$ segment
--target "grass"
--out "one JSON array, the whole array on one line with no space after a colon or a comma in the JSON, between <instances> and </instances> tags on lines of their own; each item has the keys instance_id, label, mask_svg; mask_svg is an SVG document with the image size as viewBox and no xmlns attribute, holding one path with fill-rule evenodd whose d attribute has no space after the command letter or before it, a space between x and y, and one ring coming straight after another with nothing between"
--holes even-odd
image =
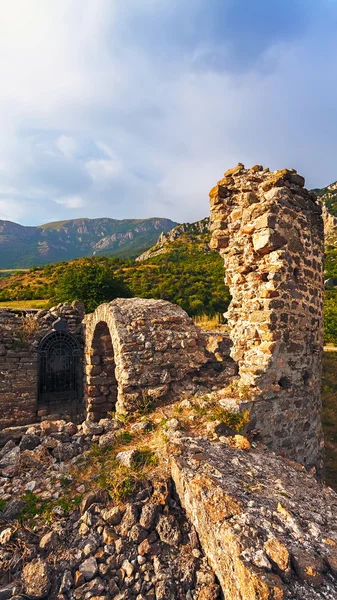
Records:
<instances>
[{"instance_id":1,"label":"grass","mask_svg":"<svg viewBox=\"0 0 337 600\"><path fill-rule=\"evenodd\" d=\"M207 420L212 421L219 421L238 433L242 433L244 429L245 425L249 424L249 412L245 411L236 413L228 411L220 406L215 407L207 417Z\"/></svg>"},{"instance_id":2,"label":"grass","mask_svg":"<svg viewBox=\"0 0 337 600\"><path fill-rule=\"evenodd\" d=\"M24 272L28 272L29 270L28 268L24 269L19 269L14 268L10 269L0 269L0 277L2 273L8 274L8 273L12 274Z\"/></svg>"},{"instance_id":3,"label":"grass","mask_svg":"<svg viewBox=\"0 0 337 600\"><path fill-rule=\"evenodd\" d=\"M150 478L158 472L163 473L166 467L164 461L159 464L158 455L162 453L164 442L160 431L153 426L151 431L139 432L134 437L129 430L129 422L116 434L115 443L111 446L102 448L97 444L92 445L90 449L74 467L62 483L65 489L64 501L72 503L76 500L76 488L83 484L86 490L101 489L107 491L111 499L117 503L125 501L136 493L144 480ZM131 466L125 466L116 460L117 453L131 449L136 450ZM71 480L71 485L68 485L67 479ZM57 504L60 505L60 499Z\"/></svg>"},{"instance_id":4,"label":"grass","mask_svg":"<svg viewBox=\"0 0 337 600\"><path fill-rule=\"evenodd\" d=\"M194 323L202 329L206 331L211 331L226 330L226 325L224 324L223 317L222 313L217 313L213 316L209 316L206 314L198 315L193 318Z\"/></svg>"},{"instance_id":5,"label":"grass","mask_svg":"<svg viewBox=\"0 0 337 600\"><path fill-rule=\"evenodd\" d=\"M323 410L323 425L325 441L325 450L326 482L332 487L337 490L337 354L334 352L324 352L323 365L322 390Z\"/></svg>"},{"instance_id":6,"label":"grass","mask_svg":"<svg viewBox=\"0 0 337 600\"><path fill-rule=\"evenodd\" d=\"M218 402L209 401L200 405L196 402L192 409L192 414L194 414L196 418L196 422L202 423L205 421L210 422L215 421L219 421L237 433L243 433L245 427L249 422L249 411L235 412L224 409Z\"/></svg>"},{"instance_id":7,"label":"grass","mask_svg":"<svg viewBox=\"0 0 337 600\"><path fill-rule=\"evenodd\" d=\"M103 459L100 463L101 467L97 482L99 487L107 491L113 501L117 503L125 501L136 493L142 481L148 478L150 472L157 467L159 462L156 454L150 447L144 447L136 450L132 466L126 466L119 463L116 460L115 454L110 452L105 453Z\"/></svg>"},{"instance_id":8,"label":"grass","mask_svg":"<svg viewBox=\"0 0 337 600\"><path fill-rule=\"evenodd\" d=\"M21 522L29 522L34 519L39 518L46 523L52 522L55 518L54 509L58 507L62 509L67 514L71 513L81 502L83 495L74 495L69 492L65 493L63 496L56 500L43 500L37 495L29 491L23 495L21 499L24 503L24 505L18 517Z\"/></svg>"},{"instance_id":9,"label":"grass","mask_svg":"<svg viewBox=\"0 0 337 600\"><path fill-rule=\"evenodd\" d=\"M7 301L0 301L0 308L3 307L15 309L19 309L23 308L30 309L46 309L49 304L49 300L38 300L23 300L15 301L17 300Z\"/></svg>"},{"instance_id":10,"label":"grass","mask_svg":"<svg viewBox=\"0 0 337 600\"><path fill-rule=\"evenodd\" d=\"M33 492L26 492L22 497L24 505L19 516L20 522L34 523L38 521L49 524L58 518L55 508L61 508L67 515L78 507L83 497L83 493L79 494L78 490L79 486L84 486L85 491L100 489L107 491L111 499L116 503L123 502L136 494L141 485L142 481L149 479L158 472L163 473L165 466L162 461L160 465L156 454L161 452L163 444L159 431L146 432L137 434L137 440L134 440L127 423L124 429L119 431L116 436L116 440L112 447L101 448L98 444L93 444L88 452L84 454L70 472L61 476L59 480L63 489L61 497L55 500L45 500ZM131 466L125 466L116 460L117 453L129 449L132 441L132 449L136 450L133 461ZM0 511L4 508L6 503L0 500Z\"/></svg>"},{"instance_id":11,"label":"grass","mask_svg":"<svg viewBox=\"0 0 337 600\"><path fill-rule=\"evenodd\" d=\"M116 439L117 443L121 445L127 444L131 442L133 438L133 436L130 432L126 431L122 431L118 433L117 432Z\"/></svg>"},{"instance_id":12,"label":"grass","mask_svg":"<svg viewBox=\"0 0 337 600\"><path fill-rule=\"evenodd\" d=\"M88 489L94 486L107 491L114 502L123 502L135 494L142 481L148 478L158 465L159 461L154 448L140 445L136 450L133 462L131 466L126 466L119 463L116 459L117 452L127 449L120 445L116 448L100 448L97 444L89 453L88 457L84 461L80 468L77 467L74 477L77 485L84 484ZM125 446L130 441L127 437L127 432L124 432L124 438L120 437L119 441L123 441ZM139 443L142 444L142 438ZM152 444L155 440L151 440Z\"/></svg>"},{"instance_id":13,"label":"grass","mask_svg":"<svg viewBox=\"0 0 337 600\"><path fill-rule=\"evenodd\" d=\"M137 453L135 457L135 463L139 469L140 468L150 466L157 466L159 461L157 456L150 448L146 447L137 451Z\"/></svg>"}]
</instances>

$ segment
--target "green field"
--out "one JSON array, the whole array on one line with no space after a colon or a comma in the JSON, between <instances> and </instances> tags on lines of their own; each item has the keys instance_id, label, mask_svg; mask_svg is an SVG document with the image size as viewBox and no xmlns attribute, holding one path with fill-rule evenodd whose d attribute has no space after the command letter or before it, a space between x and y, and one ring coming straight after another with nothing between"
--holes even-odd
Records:
<instances>
[{"instance_id":1,"label":"green field","mask_svg":"<svg viewBox=\"0 0 337 600\"><path fill-rule=\"evenodd\" d=\"M7 276L16 273L25 272L29 270L30 269L0 269L0 276L5 275L3 276Z\"/></svg>"},{"instance_id":2,"label":"green field","mask_svg":"<svg viewBox=\"0 0 337 600\"><path fill-rule=\"evenodd\" d=\"M20 301L6 301L0 302L0 308L4 308L6 307L14 309L26 308L39 309L45 309L48 304L48 300L24 300Z\"/></svg>"}]
</instances>

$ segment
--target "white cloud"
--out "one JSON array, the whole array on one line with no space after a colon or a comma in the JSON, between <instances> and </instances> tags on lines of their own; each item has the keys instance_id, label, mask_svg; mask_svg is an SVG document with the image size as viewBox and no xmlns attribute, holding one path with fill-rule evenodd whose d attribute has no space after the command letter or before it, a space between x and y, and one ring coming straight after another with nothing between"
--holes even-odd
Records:
<instances>
[{"instance_id":1,"label":"white cloud","mask_svg":"<svg viewBox=\"0 0 337 600\"><path fill-rule=\"evenodd\" d=\"M75 155L77 148L77 144L74 138L63 134L57 139L56 144L57 147L62 153L66 158L71 158Z\"/></svg>"},{"instance_id":2,"label":"white cloud","mask_svg":"<svg viewBox=\"0 0 337 600\"><path fill-rule=\"evenodd\" d=\"M337 178L335 162L337 133L335 110L337 96L336 75L336 41L327 28L318 23L302 37L272 47L259 58L259 63L244 71L213 69L196 57L205 55L205 41L191 51L183 48L179 57L169 51L170 30L165 31L166 45L162 55L160 38L150 56L138 28L134 0L31 0L11 0L2 3L0 26L0 127L1 217L30 221L62 219L65 209L73 209L79 217L85 205L87 216L135 217L166 216L179 221L200 218L208 213L208 192L226 168L241 160L248 165L259 162L274 169L292 165L309 177L309 186L324 185ZM142 9L148 20L172 15L180 4L177 0L137 0L137 11ZM226 44L225 35L220 48L215 37L211 49L218 59ZM196 5L207 4L206 0L190 0L183 3L186 9ZM125 24L128 15L136 19L130 31ZM323 95L328 81L329 92Z\"/></svg>"},{"instance_id":3,"label":"white cloud","mask_svg":"<svg viewBox=\"0 0 337 600\"><path fill-rule=\"evenodd\" d=\"M117 158L115 153L109 145L101 141L96 141L95 145L107 158L90 159L85 162L85 167L91 178L96 182L102 182L114 179L118 175L120 175L123 166L122 161Z\"/></svg>"},{"instance_id":4,"label":"white cloud","mask_svg":"<svg viewBox=\"0 0 337 600\"><path fill-rule=\"evenodd\" d=\"M120 173L122 167L121 162L117 160L97 159L86 161L85 166L90 176L93 180L98 182L101 181L113 179L117 175Z\"/></svg>"},{"instance_id":5,"label":"white cloud","mask_svg":"<svg viewBox=\"0 0 337 600\"><path fill-rule=\"evenodd\" d=\"M76 209L84 207L86 204L85 200L79 196L68 196L70 197L66 197L55 199L54 201L58 204L65 206L68 209Z\"/></svg>"},{"instance_id":6,"label":"white cloud","mask_svg":"<svg viewBox=\"0 0 337 600\"><path fill-rule=\"evenodd\" d=\"M14 202L10 199L0 199L0 219L14 221L21 219L25 214L25 209L22 204L18 202Z\"/></svg>"},{"instance_id":7,"label":"white cloud","mask_svg":"<svg viewBox=\"0 0 337 600\"><path fill-rule=\"evenodd\" d=\"M112 149L105 143L100 141L96 141L95 144L97 147L99 149L107 156L111 159L115 159L115 155Z\"/></svg>"}]
</instances>

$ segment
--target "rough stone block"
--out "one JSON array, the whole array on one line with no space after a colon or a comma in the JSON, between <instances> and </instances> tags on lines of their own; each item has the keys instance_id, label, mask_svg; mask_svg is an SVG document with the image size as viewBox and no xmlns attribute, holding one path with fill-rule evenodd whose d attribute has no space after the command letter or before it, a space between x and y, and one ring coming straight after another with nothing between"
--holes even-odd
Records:
<instances>
[{"instance_id":1,"label":"rough stone block","mask_svg":"<svg viewBox=\"0 0 337 600\"><path fill-rule=\"evenodd\" d=\"M337 597L337 580L334 576L335 568L334 558L329 562L332 547L331 532L337 529L337 494L332 490L321 485L301 467L263 450L235 450L218 443L212 443L202 439L181 438L170 445L169 451L173 478L181 502L198 535L202 547L219 580L224 596L233 600L267 600L271 599L314 600Z\"/></svg>"}]
</instances>

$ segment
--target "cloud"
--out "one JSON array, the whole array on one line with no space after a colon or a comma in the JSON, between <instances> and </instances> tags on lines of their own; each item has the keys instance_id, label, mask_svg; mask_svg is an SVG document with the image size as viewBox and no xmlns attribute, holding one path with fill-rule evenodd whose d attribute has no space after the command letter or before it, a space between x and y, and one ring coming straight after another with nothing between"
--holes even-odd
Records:
<instances>
[{"instance_id":1,"label":"cloud","mask_svg":"<svg viewBox=\"0 0 337 600\"><path fill-rule=\"evenodd\" d=\"M63 134L63 135L59 136L56 142L57 147L62 153L66 158L71 158L75 155L77 148L77 144L74 138L70 136L67 136Z\"/></svg>"},{"instance_id":2,"label":"cloud","mask_svg":"<svg viewBox=\"0 0 337 600\"><path fill-rule=\"evenodd\" d=\"M56 203L62 205L68 209L76 209L84 207L86 203L83 198L82 198L78 196L68 196L70 197L59 198L54 200Z\"/></svg>"},{"instance_id":3,"label":"cloud","mask_svg":"<svg viewBox=\"0 0 337 600\"><path fill-rule=\"evenodd\" d=\"M90 176L94 181L101 182L113 179L122 172L122 163L115 155L112 149L104 142L96 141L95 144L98 150L102 152L108 158L99 158L91 159L85 162L85 167Z\"/></svg>"},{"instance_id":4,"label":"cloud","mask_svg":"<svg viewBox=\"0 0 337 600\"><path fill-rule=\"evenodd\" d=\"M337 5L329 0L285 0L281 2L237 0L127 0L120 2L105 0L13 0L3 5L0 25L0 76L2 91L0 98L0 216L30 224L62 219L67 208L76 216L105 216L116 218L163 216L179 221L199 219L208 213L208 191L227 168L241 161L247 164L262 163L272 168L295 167L305 175L310 187L326 185L337 178L335 161L337 133L335 110L337 98L336 35Z\"/></svg>"},{"instance_id":5,"label":"cloud","mask_svg":"<svg viewBox=\"0 0 337 600\"><path fill-rule=\"evenodd\" d=\"M98 181L113 179L121 170L121 162L117 161L102 159L98 159L94 160L90 160L85 163L85 166L90 176L93 180Z\"/></svg>"},{"instance_id":6,"label":"cloud","mask_svg":"<svg viewBox=\"0 0 337 600\"><path fill-rule=\"evenodd\" d=\"M0 199L0 219L14 221L23 217L25 213L24 206L18 202L14 202L10 199Z\"/></svg>"}]
</instances>

